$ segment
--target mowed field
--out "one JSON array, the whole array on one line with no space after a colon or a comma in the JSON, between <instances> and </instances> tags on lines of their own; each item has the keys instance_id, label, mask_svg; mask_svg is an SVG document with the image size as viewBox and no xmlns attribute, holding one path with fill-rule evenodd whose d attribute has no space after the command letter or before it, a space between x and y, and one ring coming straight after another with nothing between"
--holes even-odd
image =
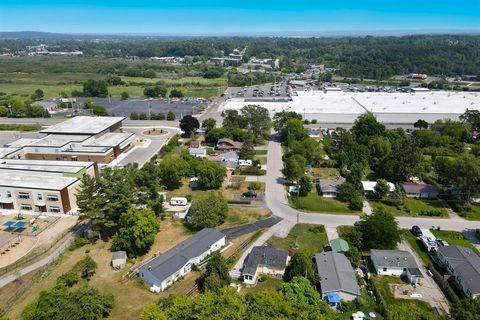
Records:
<instances>
[{"instance_id":1,"label":"mowed field","mask_svg":"<svg viewBox=\"0 0 480 320\"><path fill-rule=\"evenodd\" d=\"M59 97L65 94L69 96L73 90L77 90L82 91L82 82L91 79L97 80L106 78L105 75L94 73L22 73L0 73L0 92L12 96L29 97L37 89L43 89L46 99ZM148 84L153 84L159 81L164 81L170 90L174 88L181 89L186 97L198 97L207 98L216 97L222 94L227 86L227 82L226 78L212 79L207 79L200 77L185 77L177 79L172 79L171 75L165 74L157 74L158 78L121 77L126 83L126 85L116 86L109 86L109 91L113 98L120 98L122 92L127 92L131 98L136 98L143 97L144 86Z\"/></svg>"}]
</instances>

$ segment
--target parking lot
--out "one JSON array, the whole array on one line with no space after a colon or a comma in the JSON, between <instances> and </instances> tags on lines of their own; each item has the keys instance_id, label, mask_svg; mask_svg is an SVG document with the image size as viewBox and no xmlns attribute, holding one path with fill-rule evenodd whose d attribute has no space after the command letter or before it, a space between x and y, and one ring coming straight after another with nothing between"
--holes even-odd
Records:
<instances>
[{"instance_id":1,"label":"parking lot","mask_svg":"<svg viewBox=\"0 0 480 320\"><path fill-rule=\"evenodd\" d=\"M287 84L283 82L277 84L276 85L272 84L257 85L246 87L231 87L227 88L226 93L226 98L234 98L257 99L288 98L289 91L287 89Z\"/></svg>"},{"instance_id":2,"label":"parking lot","mask_svg":"<svg viewBox=\"0 0 480 320\"><path fill-rule=\"evenodd\" d=\"M174 111L177 120L186 115L190 115L199 113L202 107L206 107L207 101L199 99L183 99L185 100L177 99L130 99L126 100L102 98L93 98L93 103L100 105L105 107L110 115L129 117L132 112L149 114L149 112L156 113L160 112L166 114L170 111ZM83 109L85 98L77 98L73 109L58 109L53 113L56 115L63 115L61 116L71 115L76 110L77 115L85 114L89 114L88 110Z\"/></svg>"}]
</instances>

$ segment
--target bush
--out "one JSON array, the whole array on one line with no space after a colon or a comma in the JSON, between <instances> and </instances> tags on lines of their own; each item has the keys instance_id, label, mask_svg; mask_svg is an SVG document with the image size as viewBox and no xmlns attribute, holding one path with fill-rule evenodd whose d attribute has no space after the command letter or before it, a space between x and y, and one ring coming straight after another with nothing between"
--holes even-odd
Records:
<instances>
[{"instance_id":1,"label":"bush","mask_svg":"<svg viewBox=\"0 0 480 320\"><path fill-rule=\"evenodd\" d=\"M248 190L261 190L261 186L262 186L260 182L250 182L248 188Z\"/></svg>"},{"instance_id":2,"label":"bush","mask_svg":"<svg viewBox=\"0 0 480 320\"><path fill-rule=\"evenodd\" d=\"M353 197L352 197L349 202L349 208L353 210L362 210L363 206L363 199L361 196L357 195Z\"/></svg>"},{"instance_id":3,"label":"bush","mask_svg":"<svg viewBox=\"0 0 480 320\"><path fill-rule=\"evenodd\" d=\"M268 279L267 276L268 275L262 274L261 274L258 279L258 282L264 282Z\"/></svg>"},{"instance_id":4,"label":"bush","mask_svg":"<svg viewBox=\"0 0 480 320\"><path fill-rule=\"evenodd\" d=\"M439 210L422 210L420 213L421 216L427 216L434 217L438 217L443 215L443 212Z\"/></svg>"},{"instance_id":5,"label":"bush","mask_svg":"<svg viewBox=\"0 0 480 320\"><path fill-rule=\"evenodd\" d=\"M97 265L97 264L88 254L84 259L80 261L74 266L73 270L76 272L80 273L81 277L87 280L88 280L96 273Z\"/></svg>"},{"instance_id":6,"label":"bush","mask_svg":"<svg viewBox=\"0 0 480 320\"><path fill-rule=\"evenodd\" d=\"M74 250L83 246L89 243L88 239L82 236L76 236L71 243L69 247L69 251L74 251Z\"/></svg>"}]
</instances>

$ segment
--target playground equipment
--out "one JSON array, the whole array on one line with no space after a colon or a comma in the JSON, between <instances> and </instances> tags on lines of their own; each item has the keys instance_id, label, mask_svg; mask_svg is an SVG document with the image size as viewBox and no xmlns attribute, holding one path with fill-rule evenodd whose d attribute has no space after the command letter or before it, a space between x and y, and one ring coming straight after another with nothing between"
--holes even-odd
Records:
<instances>
[{"instance_id":1,"label":"playground equipment","mask_svg":"<svg viewBox=\"0 0 480 320\"><path fill-rule=\"evenodd\" d=\"M31 226L31 232L34 233L38 231L39 229L39 225L37 223L33 223Z\"/></svg>"},{"instance_id":2,"label":"playground equipment","mask_svg":"<svg viewBox=\"0 0 480 320\"><path fill-rule=\"evenodd\" d=\"M14 219L19 220L23 220L25 219L25 215L21 213L17 213L19 214L14 215Z\"/></svg>"}]
</instances>

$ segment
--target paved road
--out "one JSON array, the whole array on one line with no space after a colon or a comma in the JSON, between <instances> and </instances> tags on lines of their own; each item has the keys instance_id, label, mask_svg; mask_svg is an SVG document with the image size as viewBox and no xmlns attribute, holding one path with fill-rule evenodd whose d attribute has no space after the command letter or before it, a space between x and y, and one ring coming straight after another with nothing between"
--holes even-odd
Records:
<instances>
[{"instance_id":1,"label":"paved road","mask_svg":"<svg viewBox=\"0 0 480 320\"><path fill-rule=\"evenodd\" d=\"M124 157L119 160L117 164L124 165L131 163L138 163L140 167L150 160L152 156L156 154L161 148L164 144L168 142L171 137L175 134L180 133L180 130L176 128L167 128L161 127L169 132L165 135L160 136L144 135L143 132L148 128L125 128L125 131L134 132L138 137L142 137L151 141L146 147L138 147L134 149Z\"/></svg>"}]
</instances>

